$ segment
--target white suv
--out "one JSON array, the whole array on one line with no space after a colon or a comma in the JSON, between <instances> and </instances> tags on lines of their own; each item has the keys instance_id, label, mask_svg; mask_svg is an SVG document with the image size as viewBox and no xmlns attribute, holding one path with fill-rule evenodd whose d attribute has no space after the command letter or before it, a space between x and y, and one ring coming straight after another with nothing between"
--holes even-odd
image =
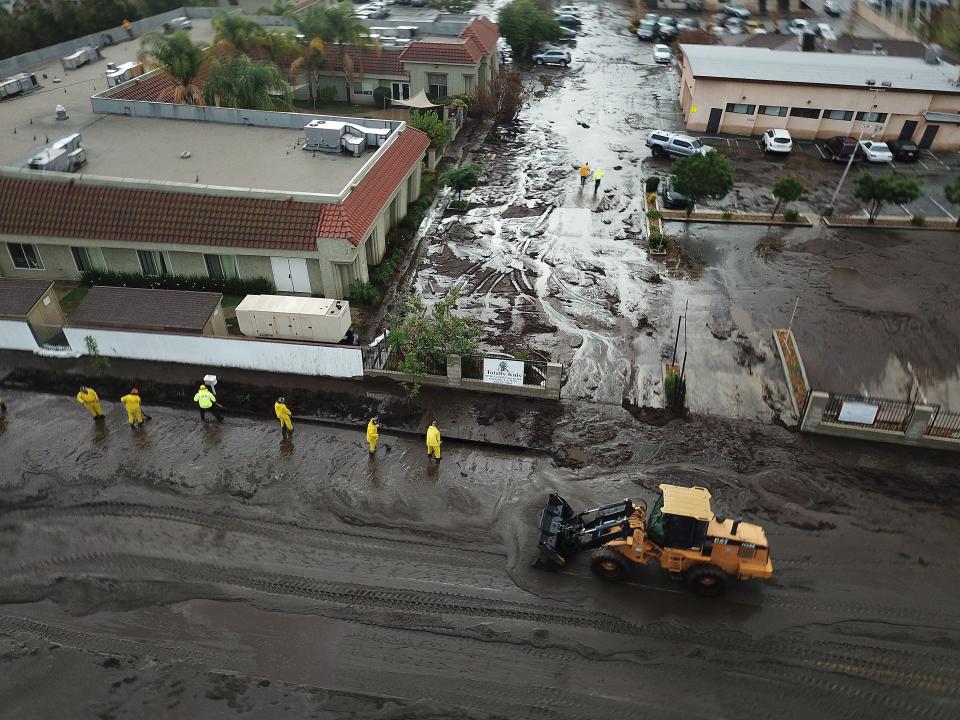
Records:
<instances>
[{"instance_id":1,"label":"white suv","mask_svg":"<svg viewBox=\"0 0 960 720\"><path fill-rule=\"evenodd\" d=\"M763 149L765 153L779 153L786 154L792 152L792 138L788 131L784 129L769 129L764 132L762 136Z\"/></svg>"},{"instance_id":2,"label":"white suv","mask_svg":"<svg viewBox=\"0 0 960 720\"><path fill-rule=\"evenodd\" d=\"M571 56L569 52L565 50L557 48L553 48L534 54L532 58L536 64L540 65L547 64L559 64L567 67L571 61Z\"/></svg>"},{"instance_id":3,"label":"white suv","mask_svg":"<svg viewBox=\"0 0 960 720\"><path fill-rule=\"evenodd\" d=\"M705 155L715 151L713 147L703 144L698 138L681 134L658 130L648 134L645 143L655 158L667 154L686 157L698 154Z\"/></svg>"}]
</instances>

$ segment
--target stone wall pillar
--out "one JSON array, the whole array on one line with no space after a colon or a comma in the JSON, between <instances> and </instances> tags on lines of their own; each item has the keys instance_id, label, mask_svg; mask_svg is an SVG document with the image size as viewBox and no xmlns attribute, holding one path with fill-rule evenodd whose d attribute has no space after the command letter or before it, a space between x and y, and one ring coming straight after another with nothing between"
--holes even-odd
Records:
<instances>
[{"instance_id":1,"label":"stone wall pillar","mask_svg":"<svg viewBox=\"0 0 960 720\"><path fill-rule=\"evenodd\" d=\"M460 354L451 354L447 356L447 378L450 385L461 385L462 373L462 362Z\"/></svg>"},{"instance_id":2,"label":"stone wall pillar","mask_svg":"<svg viewBox=\"0 0 960 720\"><path fill-rule=\"evenodd\" d=\"M562 364L549 362L551 363L547 363L546 382L545 389L555 391L556 397L560 398Z\"/></svg>"},{"instance_id":3,"label":"stone wall pillar","mask_svg":"<svg viewBox=\"0 0 960 720\"><path fill-rule=\"evenodd\" d=\"M931 419L937 411L936 407L925 405L916 405L908 422L904 435L907 440L918 440L924 435L929 425Z\"/></svg>"},{"instance_id":4,"label":"stone wall pillar","mask_svg":"<svg viewBox=\"0 0 960 720\"><path fill-rule=\"evenodd\" d=\"M814 391L810 393L805 412L801 422L801 431L815 431L821 422L826 405L829 398L829 394L821 391Z\"/></svg>"}]
</instances>

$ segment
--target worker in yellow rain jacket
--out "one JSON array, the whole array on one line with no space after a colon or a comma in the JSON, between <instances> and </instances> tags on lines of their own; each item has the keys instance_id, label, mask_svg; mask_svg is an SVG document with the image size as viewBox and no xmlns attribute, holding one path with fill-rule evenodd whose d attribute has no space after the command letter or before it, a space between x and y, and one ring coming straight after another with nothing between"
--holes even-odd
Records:
<instances>
[{"instance_id":1,"label":"worker in yellow rain jacket","mask_svg":"<svg viewBox=\"0 0 960 720\"><path fill-rule=\"evenodd\" d=\"M292 436L293 428L291 417L291 412L285 403L285 397L279 397L274 407L276 416L279 421L283 437L287 437L288 431Z\"/></svg>"},{"instance_id":2,"label":"worker in yellow rain jacket","mask_svg":"<svg viewBox=\"0 0 960 720\"><path fill-rule=\"evenodd\" d=\"M98 395L94 389L82 385L76 397L77 401L82 404L95 420L99 420L105 417L101 407Z\"/></svg>"},{"instance_id":3,"label":"worker in yellow rain jacket","mask_svg":"<svg viewBox=\"0 0 960 720\"><path fill-rule=\"evenodd\" d=\"M130 426L134 427L138 425L143 426L143 416L141 406L141 399L137 388L132 388L128 394L123 396L120 400L126 409Z\"/></svg>"},{"instance_id":4,"label":"worker in yellow rain jacket","mask_svg":"<svg viewBox=\"0 0 960 720\"><path fill-rule=\"evenodd\" d=\"M579 169L580 182L580 186L583 187L586 183L592 172L591 168L590 168L588 163L585 162Z\"/></svg>"},{"instance_id":5,"label":"worker in yellow rain jacket","mask_svg":"<svg viewBox=\"0 0 960 720\"><path fill-rule=\"evenodd\" d=\"M206 412L211 411L219 422L223 422L223 418L217 407L216 396L207 389L206 385L201 384L198 391L194 397L194 401L198 403L202 423L206 421Z\"/></svg>"},{"instance_id":6,"label":"worker in yellow rain jacket","mask_svg":"<svg viewBox=\"0 0 960 720\"><path fill-rule=\"evenodd\" d=\"M435 420L426 431L426 444L428 458L432 453L439 462L441 455L441 441L440 432L437 426L437 422Z\"/></svg>"},{"instance_id":7,"label":"worker in yellow rain jacket","mask_svg":"<svg viewBox=\"0 0 960 720\"><path fill-rule=\"evenodd\" d=\"M379 422L377 417L374 417L369 420L366 433L366 438L369 444L369 451L371 456L375 454L379 431Z\"/></svg>"}]
</instances>

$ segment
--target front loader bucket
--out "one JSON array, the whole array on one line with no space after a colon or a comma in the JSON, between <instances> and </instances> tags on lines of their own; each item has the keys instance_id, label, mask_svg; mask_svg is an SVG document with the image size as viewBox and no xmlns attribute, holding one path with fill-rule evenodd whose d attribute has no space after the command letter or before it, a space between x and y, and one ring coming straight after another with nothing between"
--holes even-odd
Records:
<instances>
[{"instance_id":1,"label":"front loader bucket","mask_svg":"<svg viewBox=\"0 0 960 720\"><path fill-rule=\"evenodd\" d=\"M550 493L546 506L541 512L538 543L539 554L534 566L561 567L565 564L566 560L561 551L562 536L561 532L567 524L576 514L570 505L558 493Z\"/></svg>"}]
</instances>

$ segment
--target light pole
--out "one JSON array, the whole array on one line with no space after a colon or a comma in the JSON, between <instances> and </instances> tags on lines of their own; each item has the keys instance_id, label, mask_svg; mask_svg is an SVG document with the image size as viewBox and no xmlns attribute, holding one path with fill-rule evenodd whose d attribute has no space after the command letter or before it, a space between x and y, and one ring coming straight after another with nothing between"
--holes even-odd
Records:
<instances>
[{"instance_id":1,"label":"light pole","mask_svg":"<svg viewBox=\"0 0 960 720\"><path fill-rule=\"evenodd\" d=\"M870 128L872 133L876 133L876 127L869 123L864 123L857 138L857 142L856 146L851 153L843 173L831 198L829 203L823 212L824 217L832 215L835 203L855 158L859 151L860 143L866 130ZM873 96L872 107L875 108L878 95L884 90L880 87L875 87ZM876 81L867 81L867 85L874 85Z\"/></svg>"}]
</instances>

